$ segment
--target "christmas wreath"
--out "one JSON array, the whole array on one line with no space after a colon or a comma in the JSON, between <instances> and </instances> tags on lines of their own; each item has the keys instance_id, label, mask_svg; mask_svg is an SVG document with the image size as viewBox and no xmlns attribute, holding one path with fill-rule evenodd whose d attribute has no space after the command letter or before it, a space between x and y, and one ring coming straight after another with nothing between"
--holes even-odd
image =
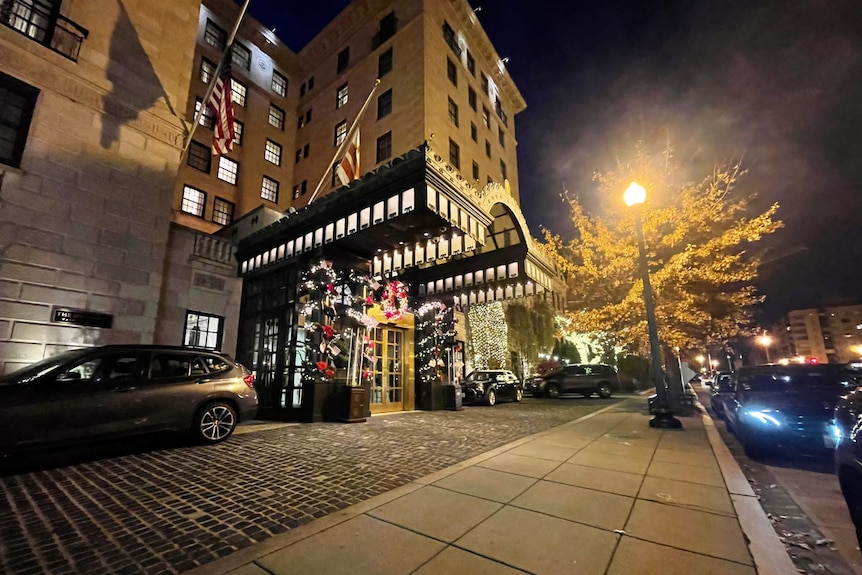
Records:
<instances>
[{"instance_id":1,"label":"christmas wreath","mask_svg":"<svg viewBox=\"0 0 862 575\"><path fill-rule=\"evenodd\" d=\"M408 311L408 294L407 287L404 283L397 280L392 280L386 285L382 296L381 307L384 314L387 319L396 320L400 319L404 313Z\"/></svg>"}]
</instances>

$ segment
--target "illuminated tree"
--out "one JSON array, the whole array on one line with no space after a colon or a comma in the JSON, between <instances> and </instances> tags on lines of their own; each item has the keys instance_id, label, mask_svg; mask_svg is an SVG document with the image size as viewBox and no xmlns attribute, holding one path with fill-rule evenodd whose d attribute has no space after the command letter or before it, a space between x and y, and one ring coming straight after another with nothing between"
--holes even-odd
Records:
<instances>
[{"instance_id":1,"label":"illuminated tree","mask_svg":"<svg viewBox=\"0 0 862 575\"><path fill-rule=\"evenodd\" d=\"M598 214L588 214L580 200L569 198L576 237L568 242L545 230L546 249L567 276L570 307L568 330L573 333L608 332L619 342L641 351L649 349L634 227L634 211L623 204L621 195L631 181L638 181L649 192L641 213L660 338L666 346L686 348L720 341L749 332L752 307L763 300L752 285L762 260L753 249L759 240L783 226L774 216L779 206L774 204L761 213L753 213L751 202L755 194L743 192L738 180L744 175L739 166L719 167L698 182L681 182L670 150L658 157L650 155L643 144L637 145L630 161L619 160L614 170L593 176L604 204Z\"/></svg>"}]
</instances>

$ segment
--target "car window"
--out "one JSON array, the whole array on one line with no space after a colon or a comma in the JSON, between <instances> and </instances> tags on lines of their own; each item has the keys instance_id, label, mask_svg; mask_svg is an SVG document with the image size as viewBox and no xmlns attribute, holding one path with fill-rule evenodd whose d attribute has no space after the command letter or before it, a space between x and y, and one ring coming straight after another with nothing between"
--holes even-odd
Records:
<instances>
[{"instance_id":1,"label":"car window","mask_svg":"<svg viewBox=\"0 0 862 575\"><path fill-rule=\"evenodd\" d=\"M566 375L584 375L586 372L585 367L578 365L567 366L566 371Z\"/></svg>"},{"instance_id":2,"label":"car window","mask_svg":"<svg viewBox=\"0 0 862 575\"><path fill-rule=\"evenodd\" d=\"M151 368L151 378L155 380L160 379L184 377L189 375L191 365L190 356L186 354L174 353L158 353L153 356Z\"/></svg>"},{"instance_id":3,"label":"car window","mask_svg":"<svg viewBox=\"0 0 862 575\"><path fill-rule=\"evenodd\" d=\"M207 368L210 373L225 371L229 370L231 367L230 363L224 358L217 356L211 356L207 355L202 357L202 359Z\"/></svg>"},{"instance_id":4,"label":"car window","mask_svg":"<svg viewBox=\"0 0 862 575\"><path fill-rule=\"evenodd\" d=\"M192 376L198 376L207 374L207 369L203 361L200 357L195 356L191 360L190 372Z\"/></svg>"},{"instance_id":5,"label":"car window","mask_svg":"<svg viewBox=\"0 0 862 575\"><path fill-rule=\"evenodd\" d=\"M97 358L92 358L74 365L57 374L56 381L61 382L91 382L96 379L96 375L104 359L99 357Z\"/></svg>"},{"instance_id":6,"label":"car window","mask_svg":"<svg viewBox=\"0 0 862 575\"><path fill-rule=\"evenodd\" d=\"M783 392L792 393L816 390L837 390L843 386L837 371L826 368L821 369L793 369L747 372L739 372L738 383L744 391L767 392Z\"/></svg>"},{"instance_id":7,"label":"car window","mask_svg":"<svg viewBox=\"0 0 862 575\"><path fill-rule=\"evenodd\" d=\"M133 353L125 353L127 354L118 355L105 358L103 372L100 379L112 386L119 386L131 384L137 381L139 366L137 355Z\"/></svg>"}]
</instances>

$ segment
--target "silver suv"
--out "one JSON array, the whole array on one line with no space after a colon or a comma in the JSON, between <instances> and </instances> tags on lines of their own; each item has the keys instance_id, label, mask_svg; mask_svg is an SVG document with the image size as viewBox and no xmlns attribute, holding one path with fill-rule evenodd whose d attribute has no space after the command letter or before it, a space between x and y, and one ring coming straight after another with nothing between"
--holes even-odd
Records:
<instances>
[{"instance_id":1,"label":"silver suv","mask_svg":"<svg viewBox=\"0 0 862 575\"><path fill-rule=\"evenodd\" d=\"M546 374L532 379L530 383L530 390L535 397L545 396L551 398L556 398L565 393L576 393L588 397L594 393L603 398L610 398L613 392L619 389L620 383L618 374L613 366L602 364L576 364L561 367Z\"/></svg>"}]
</instances>

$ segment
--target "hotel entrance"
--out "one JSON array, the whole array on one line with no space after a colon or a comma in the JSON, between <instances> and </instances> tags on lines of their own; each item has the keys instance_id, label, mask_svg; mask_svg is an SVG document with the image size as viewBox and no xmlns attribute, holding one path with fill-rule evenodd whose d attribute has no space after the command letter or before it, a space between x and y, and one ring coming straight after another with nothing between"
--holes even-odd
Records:
<instances>
[{"instance_id":1,"label":"hotel entrance","mask_svg":"<svg viewBox=\"0 0 862 575\"><path fill-rule=\"evenodd\" d=\"M379 326L369 331L369 338L374 347L375 362L372 371L371 395L370 400L371 413L384 413L404 410L408 392L405 388L406 375L405 354L405 339L407 331L404 329Z\"/></svg>"}]
</instances>

